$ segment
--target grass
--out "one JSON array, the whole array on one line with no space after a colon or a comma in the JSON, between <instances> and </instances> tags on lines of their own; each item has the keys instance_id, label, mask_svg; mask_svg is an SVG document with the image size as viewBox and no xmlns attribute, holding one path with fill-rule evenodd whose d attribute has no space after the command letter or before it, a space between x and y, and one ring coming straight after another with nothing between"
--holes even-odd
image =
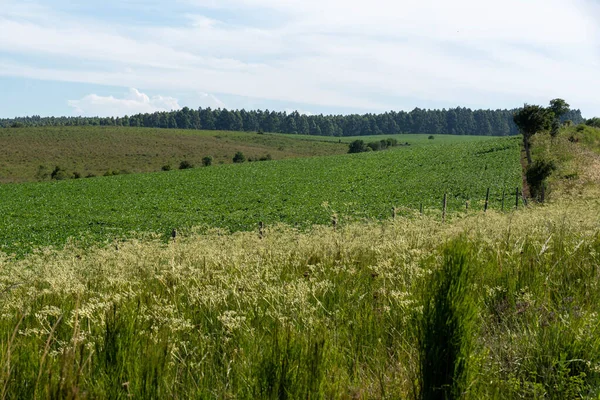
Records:
<instances>
[{"instance_id":1,"label":"grass","mask_svg":"<svg viewBox=\"0 0 600 400\"><path fill-rule=\"evenodd\" d=\"M100 176L109 171L123 171L134 173L160 171L163 166L169 165L176 170L182 160L198 166L202 165L202 157L212 156L214 164L231 163L235 152L242 151L247 158L256 160L269 154L274 159L281 159L339 154L347 152L347 144L302 141L280 135L239 132L202 131L120 127L41 127L41 128L0 129L0 183L35 181L41 179L38 170L41 165L48 174L57 166L64 168L70 177L76 171L84 177L91 174Z\"/></svg>"},{"instance_id":2,"label":"grass","mask_svg":"<svg viewBox=\"0 0 600 400\"><path fill-rule=\"evenodd\" d=\"M502 195L506 194L506 209L514 203L514 188L520 185L519 143L517 138L501 138L448 145L411 146L380 152L224 166L178 171L42 183L0 185L0 212L4 217L0 222L0 249L8 253L23 254L41 246L61 246L71 239L89 244L153 232L167 236L174 228L189 232L194 228L202 230L220 228L228 232L255 230L261 221L269 225L280 223L306 228L314 224L329 224L334 216L341 223L364 218L375 219L390 218L394 206L399 214L411 214L423 206L424 212L441 218L442 197L448 193L448 211L463 211L467 201L471 210L482 210L487 187L491 189L490 208L502 208Z\"/></svg>"},{"instance_id":3,"label":"grass","mask_svg":"<svg viewBox=\"0 0 600 400\"><path fill-rule=\"evenodd\" d=\"M465 314L456 307L455 339L468 335L470 346L457 345L466 369L460 393L447 398L596 398L600 393L600 338L599 201L581 203L567 202L505 214L493 212L473 215L444 224L429 217L405 218L379 223L355 223L337 228L317 227L302 233L283 225L267 228L263 240L254 233L192 235L167 244L157 238L121 243L118 249L68 247L61 251L42 251L21 260L0 257L0 338L0 387L5 397L108 398L129 397L140 398L426 398L418 389L422 382L419 347L423 340L415 326L427 309L427 299L445 302L443 291L435 291L459 264L465 271L449 284L457 289L458 301L466 290L476 310L470 331L459 332ZM445 379L428 382L443 391ZM433 374L455 375L433 366ZM433 344L445 338L428 335Z\"/></svg>"},{"instance_id":4,"label":"grass","mask_svg":"<svg viewBox=\"0 0 600 400\"><path fill-rule=\"evenodd\" d=\"M168 242L158 233L104 247L71 242L61 249L39 248L21 258L0 253L0 398L112 398L361 399L384 398L597 399L600 395L600 205L596 155L562 134L555 140L537 137L538 156L555 156L559 166L549 203L500 213L497 196L489 212L455 213L443 224L436 212L382 218L347 221L341 212L338 226L317 225L300 231L289 224L267 223L263 233L212 229L191 230ZM86 207L122 192L128 195L94 210L90 217L105 218L110 229L122 222L144 224L143 205L154 197L141 193L145 177L170 199L199 180L205 188L224 180L221 174L206 182L206 173L228 174L231 199L243 199L252 192L238 191L242 182L264 179L285 192L306 180L297 193L310 193L289 209L301 211L322 200L315 195L334 192L357 174L352 197L368 204L387 204L389 193L406 193L405 187L431 188L432 198L454 186L475 191L503 171L510 180L519 168L519 154L515 139L405 148L384 152L320 159L321 171L307 159L169 173L84 180L86 187L77 181L4 186L18 191L13 204L2 232L13 232L16 225L26 232L72 229L74 217L64 218L65 209L49 207L77 197L64 207L73 207L87 199ZM256 210L279 210L276 198L261 195L253 199L270 199ZM324 209L325 219L344 202L335 197ZM157 177L182 178L176 187L167 186ZM40 217L45 221L38 225L18 224ZM578 177L565 179L561 174L572 168ZM397 175L406 186L392 192ZM118 229L106 230L104 238L119 233ZM437 179L456 175L452 182ZM46 196L46 203L30 203Z\"/></svg>"}]
</instances>

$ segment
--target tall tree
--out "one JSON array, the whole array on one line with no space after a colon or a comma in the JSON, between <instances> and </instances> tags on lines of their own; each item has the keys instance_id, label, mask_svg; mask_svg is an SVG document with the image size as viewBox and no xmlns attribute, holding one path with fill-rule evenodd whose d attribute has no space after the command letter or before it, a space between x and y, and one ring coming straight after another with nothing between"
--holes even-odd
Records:
<instances>
[{"instance_id":1,"label":"tall tree","mask_svg":"<svg viewBox=\"0 0 600 400\"><path fill-rule=\"evenodd\" d=\"M523 141L528 164L532 163L531 153L530 149L531 143L531 137L537 133L546 130L550 128L554 116L553 112L543 107L535 105L529 105L525 104L524 107L515 112L513 119L523 136Z\"/></svg>"}]
</instances>

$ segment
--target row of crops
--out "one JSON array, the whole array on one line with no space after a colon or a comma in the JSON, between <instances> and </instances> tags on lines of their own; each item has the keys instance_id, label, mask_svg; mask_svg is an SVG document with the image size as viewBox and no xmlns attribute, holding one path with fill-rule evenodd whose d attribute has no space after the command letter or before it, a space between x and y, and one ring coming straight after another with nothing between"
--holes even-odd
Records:
<instances>
[{"instance_id":1,"label":"row of crops","mask_svg":"<svg viewBox=\"0 0 600 400\"><path fill-rule=\"evenodd\" d=\"M40 246L59 246L71 239L87 244L107 241L148 232L167 235L174 227L178 230L220 228L230 231L253 230L260 220L266 224L284 223L299 227L330 223L334 214L338 220L368 218L389 218L392 206L402 210L423 208L425 213L439 212L444 194L448 194L448 211L464 210L468 201L472 210L482 209L486 191L490 187L490 208L501 209L503 192L507 196L506 204L515 204L507 199L521 183L519 138L500 138L479 141L418 147L405 147L382 152L212 167L203 169L43 183L0 185L0 248L7 253L22 254Z\"/></svg>"}]
</instances>

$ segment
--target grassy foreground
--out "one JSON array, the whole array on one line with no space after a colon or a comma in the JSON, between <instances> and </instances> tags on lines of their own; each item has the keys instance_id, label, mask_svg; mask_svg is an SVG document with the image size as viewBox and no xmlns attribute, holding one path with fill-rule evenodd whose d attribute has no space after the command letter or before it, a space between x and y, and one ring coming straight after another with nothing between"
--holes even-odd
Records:
<instances>
[{"instance_id":1,"label":"grassy foreground","mask_svg":"<svg viewBox=\"0 0 600 400\"><path fill-rule=\"evenodd\" d=\"M115 247L84 250L73 246L60 251L41 251L22 260L0 257L0 398L314 398L471 398L597 398L600 394L600 202L595 199L561 203L505 214L493 212L468 216L448 224L417 216L378 223L354 223L337 229L318 227L303 233L284 226L269 228L262 240L254 233L192 235L167 244L160 240L130 241Z\"/></svg>"}]
</instances>

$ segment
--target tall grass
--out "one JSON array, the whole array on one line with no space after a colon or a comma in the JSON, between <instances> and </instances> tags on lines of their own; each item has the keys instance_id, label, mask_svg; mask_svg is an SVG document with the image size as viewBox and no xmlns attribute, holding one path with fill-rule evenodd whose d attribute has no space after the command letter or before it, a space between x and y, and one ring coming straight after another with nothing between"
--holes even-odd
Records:
<instances>
[{"instance_id":1,"label":"tall grass","mask_svg":"<svg viewBox=\"0 0 600 400\"><path fill-rule=\"evenodd\" d=\"M22 260L0 254L0 388L3 398L286 398L335 399L406 398L421 394L423 398L597 398L600 394L600 269L600 206L595 199L570 203L554 204L509 214L472 215L445 225L425 217L376 223L339 224L336 230L322 226L305 233L284 226L267 228L262 241L255 233L183 235L167 245L160 238L120 243L118 247L91 249L69 247L61 251L42 250ZM422 324L415 324L415 315L420 316Z\"/></svg>"},{"instance_id":2,"label":"tall grass","mask_svg":"<svg viewBox=\"0 0 600 400\"><path fill-rule=\"evenodd\" d=\"M470 379L469 359L472 348L473 337L476 332L475 322L476 308L470 294L469 254L470 248L467 244L457 240L449 244L445 252L442 267L436 271L430 279L424 294L423 309L418 334L418 344L420 361L419 386L420 398L425 400L442 399L459 399L467 395Z\"/></svg>"}]
</instances>

